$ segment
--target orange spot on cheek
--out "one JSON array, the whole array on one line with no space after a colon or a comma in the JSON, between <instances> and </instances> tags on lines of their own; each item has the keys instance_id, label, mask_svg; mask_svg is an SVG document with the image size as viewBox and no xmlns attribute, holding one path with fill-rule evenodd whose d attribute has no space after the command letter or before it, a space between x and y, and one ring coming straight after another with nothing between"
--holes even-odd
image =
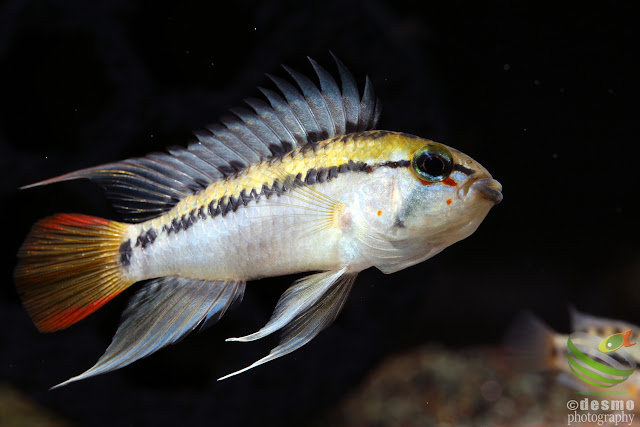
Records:
<instances>
[{"instance_id":1,"label":"orange spot on cheek","mask_svg":"<svg viewBox=\"0 0 640 427\"><path fill-rule=\"evenodd\" d=\"M452 178L448 177L441 182L444 184L450 186L457 186L457 184Z\"/></svg>"},{"instance_id":2,"label":"orange spot on cheek","mask_svg":"<svg viewBox=\"0 0 640 427\"><path fill-rule=\"evenodd\" d=\"M382 211L378 211L377 214L379 216L383 215L382 214Z\"/></svg>"},{"instance_id":3,"label":"orange spot on cheek","mask_svg":"<svg viewBox=\"0 0 640 427\"><path fill-rule=\"evenodd\" d=\"M449 205L452 203L452 199L448 199L446 202L448 206Z\"/></svg>"}]
</instances>

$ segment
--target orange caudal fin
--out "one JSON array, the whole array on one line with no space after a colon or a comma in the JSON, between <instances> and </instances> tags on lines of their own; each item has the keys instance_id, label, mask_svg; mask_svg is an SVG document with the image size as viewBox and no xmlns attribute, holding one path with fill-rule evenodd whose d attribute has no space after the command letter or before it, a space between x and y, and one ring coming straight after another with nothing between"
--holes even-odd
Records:
<instances>
[{"instance_id":1,"label":"orange caudal fin","mask_svg":"<svg viewBox=\"0 0 640 427\"><path fill-rule=\"evenodd\" d=\"M58 214L39 221L34 225L18 253L19 260L14 275L18 291L24 304L37 328L44 333L64 329L92 313L132 284L133 282L123 277L121 247L125 239L126 224L85 215L67 214Z\"/></svg>"}]
</instances>

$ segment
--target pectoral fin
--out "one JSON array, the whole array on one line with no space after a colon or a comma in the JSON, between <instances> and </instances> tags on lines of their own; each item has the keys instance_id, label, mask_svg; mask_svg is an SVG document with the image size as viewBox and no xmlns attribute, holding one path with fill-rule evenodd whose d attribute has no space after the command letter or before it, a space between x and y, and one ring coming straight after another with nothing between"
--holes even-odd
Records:
<instances>
[{"instance_id":1,"label":"pectoral fin","mask_svg":"<svg viewBox=\"0 0 640 427\"><path fill-rule=\"evenodd\" d=\"M345 269L336 272L319 273L298 281L285 292L278 303L271 319L264 328L253 334L239 338L231 338L226 341L252 341L263 337L279 329L283 328L280 344L276 347L265 357L245 368L220 378L222 380L238 374L292 352L303 346L311 340L322 330L331 324L337 316L346 300L358 273L344 273Z\"/></svg>"}]
</instances>

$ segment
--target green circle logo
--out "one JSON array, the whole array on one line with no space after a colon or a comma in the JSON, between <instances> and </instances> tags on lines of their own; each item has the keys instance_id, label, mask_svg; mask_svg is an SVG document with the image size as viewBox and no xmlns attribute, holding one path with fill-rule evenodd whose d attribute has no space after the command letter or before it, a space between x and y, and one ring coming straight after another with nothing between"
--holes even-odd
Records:
<instances>
[{"instance_id":1,"label":"green circle logo","mask_svg":"<svg viewBox=\"0 0 640 427\"><path fill-rule=\"evenodd\" d=\"M628 343L628 337L631 331L624 334L614 334L604 339L587 333L577 332L570 335L567 342L567 354L570 370L581 380L590 385L604 388L608 388L624 382L634 371L636 367L636 363L632 356L622 348L632 345Z\"/></svg>"}]
</instances>

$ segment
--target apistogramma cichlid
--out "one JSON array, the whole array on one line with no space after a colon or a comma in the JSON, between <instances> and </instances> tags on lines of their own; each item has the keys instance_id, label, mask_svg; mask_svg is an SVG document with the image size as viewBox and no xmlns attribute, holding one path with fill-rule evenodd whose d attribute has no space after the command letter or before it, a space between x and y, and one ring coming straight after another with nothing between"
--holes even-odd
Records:
<instances>
[{"instance_id":1,"label":"apistogramma cichlid","mask_svg":"<svg viewBox=\"0 0 640 427\"><path fill-rule=\"evenodd\" d=\"M585 389L602 390L596 383L603 383L599 381L589 383L579 379L569 362L569 353L567 341L570 335L557 332L552 329L538 317L528 311L519 314L509 329L505 338L505 350L511 357L518 370L523 371L543 372L547 371L557 373L556 379L562 384L580 391ZM624 343L620 344L633 360L635 364L640 364L640 326L621 320L599 317L581 312L571 305L569 309L570 315L571 331L588 334L603 339L612 335L619 335L624 336ZM616 389L628 393L635 399L640 395L640 376L636 372ZM598 355L602 350L596 346L590 356ZM622 370L624 365L621 363L617 368Z\"/></svg>"},{"instance_id":2,"label":"apistogramma cichlid","mask_svg":"<svg viewBox=\"0 0 640 427\"><path fill-rule=\"evenodd\" d=\"M350 71L337 59L341 88L326 70L310 59L319 80L319 88L308 78L286 67L299 89L284 79L269 76L280 91L261 89L268 102L258 99L247 99L248 108L235 109L218 124L194 133L198 141L185 148L85 169L33 184L25 188L86 177L102 186L128 223L77 214L58 214L35 223L19 252L15 278L22 300L39 331L49 332L63 329L84 318L136 282L147 280L132 298L110 346L94 367L60 385L120 368L175 342L194 329L215 323L233 302L242 298L248 280L308 271L318 272L294 283L281 297L269 322L258 332L228 341L252 341L281 330L282 342L265 357L224 379L289 353L303 346L334 320L342 308L358 272L373 266L389 274L421 262L474 232L491 208L502 199L501 186L479 163L453 148L408 134L375 130L382 109L368 77L361 97Z\"/></svg>"}]
</instances>

